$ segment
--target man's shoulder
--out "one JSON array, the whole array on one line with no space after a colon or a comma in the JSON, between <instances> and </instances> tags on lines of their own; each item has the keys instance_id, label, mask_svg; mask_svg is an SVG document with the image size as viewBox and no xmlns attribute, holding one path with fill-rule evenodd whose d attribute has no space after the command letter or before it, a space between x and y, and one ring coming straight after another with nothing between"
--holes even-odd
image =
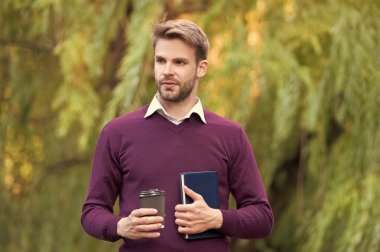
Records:
<instances>
[{"instance_id":1,"label":"man's shoulder","mask_svg":"<svg viewBox=\"0 0 380 252\"><path fill-rule=\"evenodd\" d=\"M124 127L135 126L137 125L135 124L141 124L144 120L144 116L147 110L148 105L146 105L136 110L117 117L112 119L104 126L104 129L115 131L113 130L124 129L126 128Z\"/></svg>"},{"instance_id":2,"label":"man's shoulder","mask_svg":"<svg viewBox=\"0 0 380 252\"><path fill-rule=\"evenodd\" d=\"M229 119L223 117L215 113L208 110L204 109L207 125L214 127L217 127L223 129L229 130L238 131L242 130L242 126L237 123Z\"/></svg>"}]
</instances>

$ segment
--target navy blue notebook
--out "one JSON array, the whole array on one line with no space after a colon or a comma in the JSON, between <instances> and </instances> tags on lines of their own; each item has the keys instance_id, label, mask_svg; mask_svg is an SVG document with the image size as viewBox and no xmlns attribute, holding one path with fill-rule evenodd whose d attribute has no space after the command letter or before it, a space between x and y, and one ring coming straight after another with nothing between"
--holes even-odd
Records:
<instances>
[{"instance_id":1,"label":"navy blue notebook","mask_svg":"<svg viewBox=\"0 0 380 252\"><path fill-rule=\"evenodd\" d=\"M202 196L210 208L220 209L219 200L218 184L217 171L205 171L203 172L196 172L180 173L180 180L181 200L182 204L189 204L193 203L193 200L185 194L183 187L184 185L191 189ZM222 237L222 236L217 230L211 229L201 233L195 234L185 235L185 239L192 240L209 238Z\"/></svg>"}]
</instances>

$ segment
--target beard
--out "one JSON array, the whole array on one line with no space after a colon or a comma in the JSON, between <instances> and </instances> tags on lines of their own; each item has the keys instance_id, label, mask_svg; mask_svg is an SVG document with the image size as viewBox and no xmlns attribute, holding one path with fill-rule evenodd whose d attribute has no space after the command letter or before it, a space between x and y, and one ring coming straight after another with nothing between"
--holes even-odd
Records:
<instances>
[{"instance_id":1,"label":"beard","mask_svg":"<svg viewBox=\"0 0 380 252\"><path fill-rule=\"evenodd\" d=\"M193 90L194 89L197 78L196 73L192 78L188 80L181 83L181 82L173 78L164 78L160 80L156 80L157 89L161 98L165 101L169 102L176 103L180 102L186 99L190 95ZM175 84L177 84L172 87L166 87L161 83L167 81L175 82Z\"/></svg>"}]
</instances>

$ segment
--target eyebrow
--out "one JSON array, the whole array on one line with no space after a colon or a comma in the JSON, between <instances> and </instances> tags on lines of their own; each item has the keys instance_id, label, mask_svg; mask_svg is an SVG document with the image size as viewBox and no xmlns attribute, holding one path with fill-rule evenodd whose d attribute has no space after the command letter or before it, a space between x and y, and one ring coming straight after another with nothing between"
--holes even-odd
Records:
<instances>
[{"instance_id":1,"label":"eyebrow","mask_svg":"<svg viewBox=\"0 0 380 252\"><path fill-rule=\"evenodd\" d=\"M185 58L178 57L178 58L171 59L174 61L178 61L179 60L180 61L189 62L189 59ZM158 55L155 56L156 61L158 59L165 59L166 61L166 58L162 56Z\"/></svg>"}]
</instances>

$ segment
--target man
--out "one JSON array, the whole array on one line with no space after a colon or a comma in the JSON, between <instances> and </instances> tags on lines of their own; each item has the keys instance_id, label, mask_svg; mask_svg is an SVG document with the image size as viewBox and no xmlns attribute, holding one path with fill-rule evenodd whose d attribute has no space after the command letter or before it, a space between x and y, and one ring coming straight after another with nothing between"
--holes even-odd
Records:
<instances>
[{"instance_id":1,"label":"man","mask_svg":"<svg viewBox=\"0 0 380 252\"><path fill-rule=\"evenodd\" d=\"M134 112L118 117L107 124L102 131L95 151L93 167L87 198L82 211L82 225L89 234L99 239L111 241L125 240L119 251L229 251L229 237L252 238L261 238L269 235L273 227L273 217L249 141L242 128L236 124L202 108L201 102L197 97L198 79L206 74L207 66L208 39L202 30L192 22L183 20L171 20L156 24L153 33L153 45L155 53L154 73L158 91L151 103ZM188 188L184 189L186 193L195 203L185 205L180 204L180 195L179 174L185 172L211 171L217 171L219 191L220 209L211 209L200 195ZM158 188L165 191L166 213L165 219L156 215L157 209L139 208L138 199L138 192ZM190 241L184 239L184 234L193 234L202 232L209 229L217 229L223 237ZM230 210L228 205L230 191L237 202L237 209ZM113 215L113 205L119 196L120 216Z\"/></svg>"}]
</instances>

